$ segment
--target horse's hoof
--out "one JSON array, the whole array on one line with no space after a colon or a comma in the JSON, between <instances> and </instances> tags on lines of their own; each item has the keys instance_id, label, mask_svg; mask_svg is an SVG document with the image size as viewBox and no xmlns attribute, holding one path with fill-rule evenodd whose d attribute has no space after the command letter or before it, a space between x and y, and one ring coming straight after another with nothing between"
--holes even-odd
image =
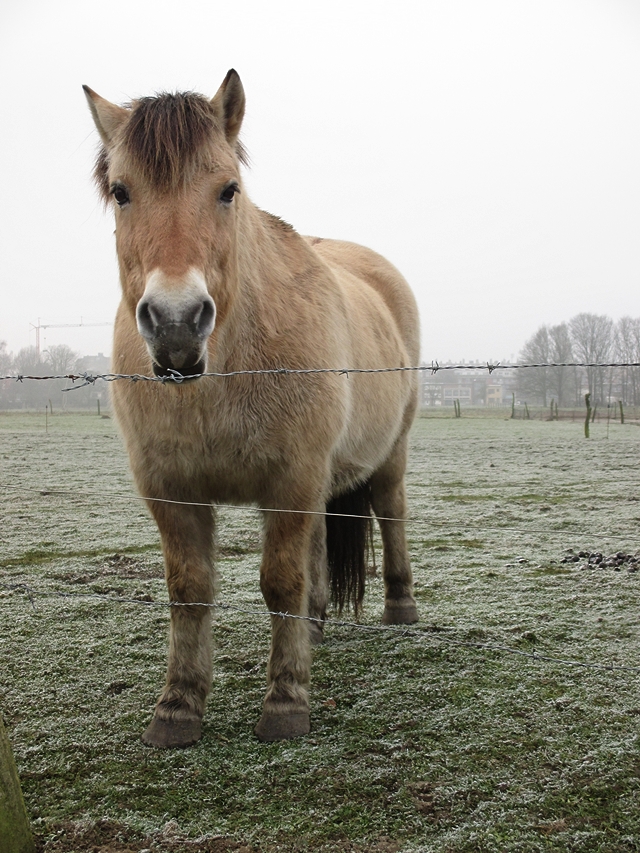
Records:
<instances>
[{"instance_id":1,"label":"horse's hoof","mask_svg":"<svg viewBox=\"0 0 640 853\"><path fill-rule=\"evenodd\" d=\"M324 638L323 627L319 623L315 622L308 622L309 634L309 638L311 646L314 647L320 646L323 642Z\"/></svg>"},{"instance_id":2,"label":"horse's hoof","mask_svg":"<svg viewBox=\"0 0 640 853\"><path fill-rule=\"evenodd\" d=\"M384 609L382 619L382 623L386 625L392 625L411 624L417 622L419 618L417 608L415 602L411 601L401 602L387 603Z\"/></svg>"},{"instance_id":3,"label":"horse's hoof","mask_svg":"<svg viewBox=\"0 0 640 853\"><path fill-rule=\"evenodd\" d=\"M285 714L271 714L263 711L261 718L254 731L259 740L263 742L268 742L293 738L308 734L310 730L310 716L308 711Z\"/></svg>"},{"instance_id":4,"label":"horse's hoof","mask_svg":"<svg viewBox=\"0 0 640 853\"><path fill-rule=\"evenodd\" d=\"M201 739L201 720L165 720L154 717L141 737L142 742L150 746L163 749L182 748L190 746Z\"/></svg>"}]
</instances>

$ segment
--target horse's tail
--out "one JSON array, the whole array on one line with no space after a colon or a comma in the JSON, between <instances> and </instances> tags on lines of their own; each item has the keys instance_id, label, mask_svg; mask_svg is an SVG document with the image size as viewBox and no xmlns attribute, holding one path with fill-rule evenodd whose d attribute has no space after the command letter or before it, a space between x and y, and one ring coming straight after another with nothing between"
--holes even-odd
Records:
<instances>
[{"instance_id":1,"label":"horse's tail","mask_svg":"<svg viewBox=\"0 0 640 853\"><path fill-rule=\"evenodd\" d=\"M364 483L351 491L330 500L327 505L326 527L327 531L327 556L331 589L332 604L341 612L345 606L352 606L357 615L364 597L368 553L372 534L372 516L371 491L369 483Z\"/></svg>"}]
</instances>

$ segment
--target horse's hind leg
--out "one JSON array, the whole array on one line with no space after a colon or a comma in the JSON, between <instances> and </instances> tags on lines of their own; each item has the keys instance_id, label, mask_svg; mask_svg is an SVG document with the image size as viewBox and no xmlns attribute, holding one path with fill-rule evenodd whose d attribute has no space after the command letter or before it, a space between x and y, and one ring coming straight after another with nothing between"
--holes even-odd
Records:
<instances>
[{"instance_id":1,"label":"horse's hind leg","mask_svg":"<svg viewBox=\"0 0 640 853\"><path fill-rule=\"evenodd\" d=\"M213 557L213 538L214 518L212 508L153 502L151 508L161 533L165 562L166 577L170 601L177 604L171 608L169 656L165 687L157 703L152 721L142 736L143 743L162 748L185 747L199 741L206 697L210 689L212 677L211 644L211 608L204 606L179 606L183 602L212 603L214 590Z\"/></svg>"},{"instance_id":2,"label":"horse's hind leg","mask_svg":"<svg viewBox=\"0 0 640 853\"><path fill-rule=\"evenodd\" d=\"M398 443L392 454L382 467L371 478L371 495L374 511L379 521L383 546L383 564L382 569L385 588L385 605L382 620L384 624L409 624L419 620L413 592L413 581L407 548L405 519L407 511L404 478L407 454L407 441L404 437ZM399 519L398 521L385 519Z\"/></svg>"},{"instance_id":3,"label":"horse's hind leg","mask_svg":"<svg viewBox=\"0 0 640 853\"><path fill-rule=\"evenodd\" d=\"M261 589L268 608L272 613L271 620L272 633L270 654L267 671L267 687L262 716L254 732L261 741L270 741L291 738L308 733L310 729L308 687L310 672L309 622L296 616L307 616L307 571L312 528L314 515L270 512L266 514L263 557L260 576Z\"/></svg>"},{"instance_id":4,"label":"horse's hind leg","mask_svg":"<svg viewBox=\"0 0 640 853\"><path fill-rule=\"evenodd\" d=\"M309 561L309 577L308 614L310 618L308 626L310 641L312 646L320 645L323 640L324 623L329 597L329 591L327 557L327 541L326 524L324 515L313 516Z\"/></svg>"}]
</instances>

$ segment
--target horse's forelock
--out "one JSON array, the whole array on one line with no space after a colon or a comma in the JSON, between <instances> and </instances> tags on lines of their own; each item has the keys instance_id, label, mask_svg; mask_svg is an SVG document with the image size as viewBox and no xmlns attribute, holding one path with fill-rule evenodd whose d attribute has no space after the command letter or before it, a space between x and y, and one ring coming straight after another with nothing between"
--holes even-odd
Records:
<instances>
[{"instance_id":1,"label":"horse's forelock","mask_svg":"<svg viewBox=\"0 0 640 853\"><path fill-rule=\"evenodd\" d=\"M192 92L180 93L165 93L135 101L131 106L131 116L125 124L119 141L127 155L132 158L147 180L159 189L168 189L180 183L189 169L198 163L215 131L222 130L210 101L203 96ZM103 148L99 153L94 172L94 176L100 192L105 200L109 198L108 173L108 152ZM248 159L243 144L236 142L236 151L239 161L246 165Z\"/></svg>"},{"instance_id":2,"label":"horse's forelock","mask_svg":"<svg viewBox=\"0 0 640 853\"><path fill-rule=\"evenodd\" d=\"M176 185L185 173L199 157L218 125L215 114L209 101L200 95L189 92L177 94L165 93L133 102L131 117L124 126L122 142L125 151L132 157L147 179L160 188L168 188Z\"/></svg>"}]
</instances>

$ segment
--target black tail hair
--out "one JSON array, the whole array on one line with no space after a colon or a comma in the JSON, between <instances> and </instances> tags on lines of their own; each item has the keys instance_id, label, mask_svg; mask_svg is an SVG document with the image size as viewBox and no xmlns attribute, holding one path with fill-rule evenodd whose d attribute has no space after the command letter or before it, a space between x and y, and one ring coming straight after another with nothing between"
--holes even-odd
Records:
<instances>
[{"instance_id":1,"label":"black tail hair","mask_svg":"<svg viewBox=\"0 0 640 853\"><path fill-rule=\"evenodd\" d=\"M369 483L364 483L348 493L332 498L327 505L326 527L327 531L327 555L331 588L331 598L333 604L341 613L345 606L353 608L357 616L364 597L368 552L371 539L373 520L372 516L371 491Z\"/></svg>"}]
</instances>

